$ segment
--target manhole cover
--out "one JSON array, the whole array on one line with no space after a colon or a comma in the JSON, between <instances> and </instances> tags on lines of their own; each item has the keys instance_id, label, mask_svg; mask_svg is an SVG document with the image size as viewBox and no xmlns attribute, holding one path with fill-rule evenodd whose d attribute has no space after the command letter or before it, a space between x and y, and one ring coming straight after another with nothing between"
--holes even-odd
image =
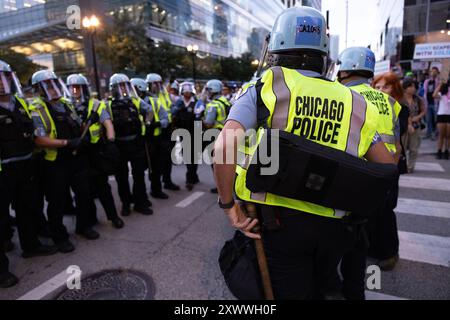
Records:
<instances>
[{"instance_id":1,"label":"manhole cover","mask_svg":"<svg viewBox=\"0 0 450 320\"><path fill-rule=\"evenodd\" d=\"M150 300L154 299L154 285L152 279L144 273L131 270L110 270L97 273L81 280L81 289L77 290L69 290L67 289L56 298L58 300Z\"/></svg>"}]
</instances>

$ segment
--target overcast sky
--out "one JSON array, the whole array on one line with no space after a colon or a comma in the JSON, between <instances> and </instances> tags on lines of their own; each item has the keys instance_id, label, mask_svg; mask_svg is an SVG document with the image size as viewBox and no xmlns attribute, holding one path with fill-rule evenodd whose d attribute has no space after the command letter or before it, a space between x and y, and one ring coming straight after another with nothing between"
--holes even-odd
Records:
<instances>
[{"instance_id":1,"label":"overcast sky","mask_svg":"<svg viewBox=\"0 0 450 320\"><path fill-rule=\"evenodd\" d=\"M349 4L349 15L348 38L348 46L365 46L369 45L375 31L374 24L376 20L375 14L370 14L376 12L378 0L348 0ZM346 30L346 0L322 0L322 9L324 13L328 10L330 11L330 30L332 35L340 35L340 51L345 50Z\"/></svg>"}]
</instances>

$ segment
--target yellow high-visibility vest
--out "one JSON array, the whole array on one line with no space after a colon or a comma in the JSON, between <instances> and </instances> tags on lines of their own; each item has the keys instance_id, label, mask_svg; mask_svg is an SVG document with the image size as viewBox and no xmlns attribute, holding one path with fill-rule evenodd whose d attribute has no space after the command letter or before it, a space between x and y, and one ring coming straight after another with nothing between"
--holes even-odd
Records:
<instances>
[{"instance_id":1,"label":"yellow high-visibility vest","mask_svg":"<svg viewBox=\"0 0 450 320\"><path fill-rule=\"evenodd\" d=\"M239 148L240 152L245 152L245 160L236 166L237 177L235 183L235 191L238 197L242 200L259 204L282 207L330 218L341 219L349 213L298 200L279 196L269 193L252 193L246 186L246 175L254 154L266 128L277 129L298 135L327 147L346 152L356 157L362 158L367 152L376 133L376 126L370 119L375 119L371 110L362 96L338 83L304 76L295 70L278 67L273 67L264 74L261 80L261 91L257 90L261 103L259 107L267 108L268 116L264 125L259 128L256 139L249 139L256 141L250 146L246 145Z\"/></svg>"}]
</instances>

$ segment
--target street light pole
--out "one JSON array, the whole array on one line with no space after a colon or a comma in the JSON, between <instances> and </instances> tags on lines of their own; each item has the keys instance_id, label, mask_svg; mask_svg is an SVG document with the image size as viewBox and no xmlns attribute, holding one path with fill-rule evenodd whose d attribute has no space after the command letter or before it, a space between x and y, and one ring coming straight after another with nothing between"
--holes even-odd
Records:
<instances>
[{"instance_id":1,"label":"street light pole","mask_svg":"<svg viewBox=\"0 0 450 320\"><path fill-rule=\"evenodd\" d=\"M100 90L101 90L99 83L98 70L97 65L97 61L95 49L95 40L94 42L95 28L94 30L91 34L91 43L93 62L94 74L96 90L98 94L98 98L100 99L101 98L101 94Z\"/></svg>"},{"instance_id":2,"label":"street light pole","mask_svg":"<svg viewBox=\"0 0 450 320\"><path fill-rule=\"evenodd\" d=\"M192 57L193 75L193 81L195 85L196 79L196 70L195 61L195 57L199 49L198 45L194 44L189 44L186 48L189 53L190 53Z\"/></svg>"},{"instance_id":3,"label":"street light pole","mask_svg":"<svg viewBox=\"0 0 450 320\"><path fill-rule=\"evenodd\" d=\"M98 73L97 61L95 49L95 43L94 38L96 31L97 27L101 24L98 18L94 15L90 16L92 17L85 17L82 22L83 26L87 31L88 35L90 39L91 50L93 66L93 69L95 85L98 96L100 98L101 96Z\"/></svg>"},{"instance_id":4,"label":"street light pole","mask_svg":"<svg viewBox=\"0 0 450 320\"><path fill-rule=\"evenodd\" d=\"M190 54L192 55L193 72L193 81L195 85L196 82L196 73L195 58L195 53Z\"/></svg>"}]
</instances>

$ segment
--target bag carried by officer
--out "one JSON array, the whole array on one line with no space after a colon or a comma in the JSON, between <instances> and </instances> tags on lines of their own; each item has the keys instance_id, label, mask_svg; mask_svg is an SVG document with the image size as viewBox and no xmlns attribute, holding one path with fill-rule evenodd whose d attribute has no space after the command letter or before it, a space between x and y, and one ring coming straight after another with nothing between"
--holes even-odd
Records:
<instances>
[{"instance_id":1,"label":"bag carried by officer","mask_svg":"<svg viewBox=\"0 0 450 320\"><path fill-rule=\"evenodd\" d=\"M256 255L254 241L243 234L239 231L236 231L233 239L226 242L220 253L219 262L220 268L228 288L235 297L240 300L264 300L264 293Z\"/></svg>"},{"instance_id":2,"label":"bag carried by officer","mask_svg":"<svg viewBox=\"0 0 450 320\"><path fill-rule=\"evenodd\" d=\"M255 193L269 193L279 196L308 202L331 208L364 215L371 212L370 208L375 208L387 198L397 178L398 174L397 165L372 163L338 150L323 146L299 136L279 130L279 170L275 175L261 175L261 169L265 166L253 159L247 173L246 188ZM272 130L267 129L265 134L269 141L278 137L273 136ZM260 144L255 154L258 158ZM268 141L267 146L273 145Z\"/></svg>"}]
</instances>

